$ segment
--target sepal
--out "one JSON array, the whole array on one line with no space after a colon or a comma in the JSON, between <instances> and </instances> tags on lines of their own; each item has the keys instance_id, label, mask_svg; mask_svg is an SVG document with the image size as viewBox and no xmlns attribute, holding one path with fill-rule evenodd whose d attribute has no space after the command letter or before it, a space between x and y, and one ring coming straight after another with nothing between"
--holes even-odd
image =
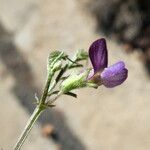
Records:
<instances>
[{"instance_id":1,"label":"sepal","mask_svg":"<svg viewBox=\"0 0 150 150\"><path fill-rule=\"evenodd\" d=\"M87 79L86 81L89 71L85 71L85 72L78 75L72 75L67 78L67 79L62 82L61 87L62 88L60 88L63 93L66 93L74 89L83 88L81 87L86 87L86 85Z\"/></svg>"}]
</instances>

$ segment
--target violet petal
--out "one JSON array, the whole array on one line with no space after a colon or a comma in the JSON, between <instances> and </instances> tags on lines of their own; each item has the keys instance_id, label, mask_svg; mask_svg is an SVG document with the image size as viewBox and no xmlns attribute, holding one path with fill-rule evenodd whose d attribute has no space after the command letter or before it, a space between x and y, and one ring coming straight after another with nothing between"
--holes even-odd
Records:
<instances>
[{"instance_id":1,"label":"violet petal","mask_svg":"<svg viewBox=\"0 0 150 150\"><path fill-rule=\"evenodd\" d=\"M108 61L107 51L106 42L104 38L100 39L99 39L92 43L92 44L89 49L89 56L94 69L94 71L95 73L101 70L102 70L107 67Z\"/></svg>"},{"instance_id":2,"label":"violet petal","mask_svg":"<svg viewBox=\"0 0 150 150\"><path fill-rule=\"evenodd\" d=\"M126 80L128 74L128 70L125 67L125 66L124 62L120 61L121 62L118 62L115 64L109 67L104 69L104 70L101 74L101 78L103 85L109 88L111 88L121 84Z\"/></svg>"}]
</instances>

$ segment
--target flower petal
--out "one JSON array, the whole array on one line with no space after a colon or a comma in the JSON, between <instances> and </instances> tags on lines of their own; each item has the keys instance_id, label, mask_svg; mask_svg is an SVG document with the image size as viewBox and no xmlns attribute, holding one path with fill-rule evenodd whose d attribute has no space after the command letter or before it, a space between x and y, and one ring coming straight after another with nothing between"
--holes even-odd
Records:
<instances>
[{"instance_id":1,"label":"flower petal","mask_svg":"<svg viewBox=\"0 0 150 150\"><path fill-rule=\"evenodd\" d=\"M94 71L95 73L101 70L102 70L107 67L108 61L107 51L106 42L104 38L100 39L99 39L92 43L92 44L89 49L89 56L94 69Z\"/></svg>"},{"instance_id":2,"label":"flower petal","mask_svg":"<svg viewBox=\"0 0 150 150\"><path fill-rule=\"evenodd\" d=\"M111 88L121 84L126 80L128 74L128 70L125 67L125 66L124 62L120 61L121 62L118 62L115 64L109 67L104 69L104 70L101 74L101 78L103 85L109 88Z\"/></svg>"}]
</instances>

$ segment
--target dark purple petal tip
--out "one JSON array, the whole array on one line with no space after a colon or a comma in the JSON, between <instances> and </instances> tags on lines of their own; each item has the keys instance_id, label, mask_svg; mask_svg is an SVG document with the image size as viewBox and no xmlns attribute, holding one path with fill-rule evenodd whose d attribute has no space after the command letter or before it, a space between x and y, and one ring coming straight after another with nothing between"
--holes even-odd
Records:
<instances>
[{"instance_id":1,"label":"dark purple petal tip","mask_svg":"<svg viewBox=\"0 0 150 150\"><path fill-rule=\"evenodd\" d=\"M109 67L104 69L104 70L101 74L101 78L103 85L109 88L111 88L119 85L123 83L126 79L128 75L128 71L125 67L125 66L124 62L120 61L121 62L118 62L115 64Z\"/></svg>"},{"instance_id":2,"label":"dark purple petal tip","mask_svg":"<svg viewBox=\"0 0 150 150\"><path fill-rule=\"evenodd\" d=\"M89 49L89 55L92 65L93 65L94 73L98 72L98 71L102 70L107 67L108 61L107 51L106 40L104 38L100 38L102 39L99 39L93 42L91 45Z\"/></svg>"}]
</instances>

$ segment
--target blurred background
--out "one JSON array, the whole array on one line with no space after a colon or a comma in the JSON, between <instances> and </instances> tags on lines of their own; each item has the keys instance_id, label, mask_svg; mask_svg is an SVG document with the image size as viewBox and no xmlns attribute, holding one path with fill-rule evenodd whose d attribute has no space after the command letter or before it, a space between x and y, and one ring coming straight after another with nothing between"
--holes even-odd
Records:
<instances>
[{"instance_id":1,"label":"blurred background","mask_svg":"<svg viewBox=\"0 0 150 150\"><path fill-rule=\"evenodd\" d=\"M129 76L125 83L113 89L107 89L101 86L98 90L90 89L77 90L78 99L63 96L56 102L58 106L44 113L34 127L28 139L23 147L23 150L104 150L150 150L150 11L150 0L61 0L0 0L0 132L0 149L7 150L11 150L27 121L35 106L34 97L35 92L40 96L46 77L46 62L48 54L53 50L63 50L71 55L78 49L83 49L88 50L90 44L95 40L102 37L106 37L109 54L109 64L112 64L120 60L124 60L129 71Z\"/></svg>"}]
</instances>

